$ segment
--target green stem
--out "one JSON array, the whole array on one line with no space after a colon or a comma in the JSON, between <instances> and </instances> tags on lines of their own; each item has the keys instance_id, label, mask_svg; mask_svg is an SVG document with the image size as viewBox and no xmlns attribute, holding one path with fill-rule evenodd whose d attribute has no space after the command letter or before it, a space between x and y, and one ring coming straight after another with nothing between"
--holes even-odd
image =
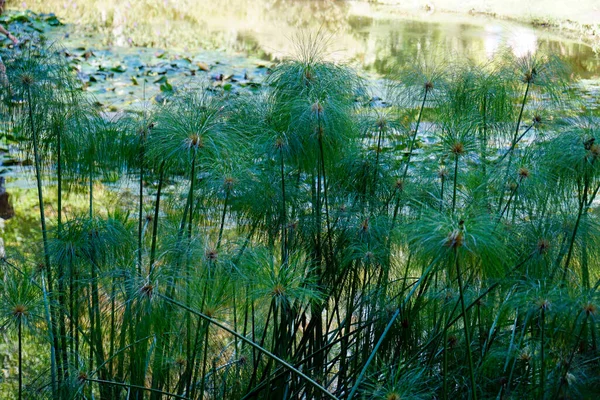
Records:
<instances>
[{"instance_id":1,"label":"green stem","mask_svg":"<svg viewBox=\"0 0 600 400\"><path fill-rule=\"evenodd\" d=\"M461 308L464 323L463 324L466 344L471 384L472 389L471 391L473 400L477 400L477 390L474 372L474 369L471 351L470 334L468 326L468 316L464 298L462 276L459 259L459 255L458 250L455 249L455 263L457 275Z\"/></svg>"},{"instance_id":2,"label":"green stem","mask_svg":"<svg viewBox=\"0 0 600 400\"><path fill-rule=\"evenodd\" d=\"M230 192L228 189L226 192L226 196L224 201L223 210L220 223L220 226L216 248L217 250L220 248L221 244L224 227L228 203Z\"/></svg>"},{"instance_id":3,"label":"green stem","mask_svg":"<svg viewBox=\"0 0 600 400\"><path fill-rule=\"evenodd\" d=\"M571 237L567 256L566 260L561 281L564 283L565 282L568 269L573 253L574 245L576 237L582 216L584 212L585 207L587 203L585 200L585 196L582 196L579 207L578 214L574 228ZM583 190L585 194L587 192L589 183L586 178L584 185L584 189Z\"/></svg>"},{"instance_id":4,"label":"green stem","mask_svg":"<svg viewBox=\"0 0 600 400\"><path fill-rule=\"evenodd\" d=\"M150 271L153 271L156 254L157 236L160 205L161 193L164 180L165 167L165 163L164 159L161 163L159 170L159 179L156 197L154 215L153 223L152 238L150 260Z\"/></svg>"},{"instance_id":5,"label":"green stem","mask_svg":"<svg viewBox=\"0 0 600 400\"><path fill-rule=\"evenodd\" d=\"M143 225L143 209L144 171L144 140L145 128L140 135L139 164L140 162L139 185L139 192L138 215L138 237L137 260L137 265L138 275L142 275L142 257Z\"/></svg>"},{"instance_id":6,"label":"green stem","mask_svg":"<svg viewBox=\"0 0 600 400\"><path fill-rule=\"evenodd\" d=\"M22 316L18 316L18 366L19 370L18 375L18 400L22 400L22 386L23 388L22 381L22 326Z\"/></svg>"},{"instance_id":7,"label":"green stem","mask_svg":"<svg viewBox=\"0 0 600 400\"><path fill-rule=\"evenodd\" d=\"M282 211L281 209L282 217L282 222L283 226L282 231L282 259L284 264L287 263L288 258L287 239L287 218L286 201L285 178L284 159L283 155L283 151L284 150L280 149L280 167L281 181L282 203Z\"/></svg>"},{"instance_id":8,"label":"green stem","mask_svg":"<svg viewBox=\"0 0 600 400\"><path fill-rule=\"evenodd\" d=\"M524 109L531 83L528 79L525 92L522 100L521 105L520 111L512 141L509 150L501 157L500 161L504 159L509 154L509 158L504 181L506 182L508 178L510 171L515 147L519 138L518 134L520 127L521 122ZM500 197L499 205L497 210L502 210L502 204L504 195L504 191Z\"/></svg>"},{"instance_id":9,"label":"green stem","mask_svg":"<svg viewBox=\"0 0 600 400\"><path fill-rule=\"evenodd\" d=\"M417 121L410 144L407 158L405 168L403 175L402 181L405 181L407 175L410 162L419 127L421 120L429 89L426 88L425 91L420 109Z\"/></svg>"},{"instance_id":10,"label":"green stem","mask_svg":"<svg viewBox=\"0 0 600 400\"><path fill-rule=\"evenodd\" d=\"M27 90L30 127L32 132L36 178L41 227L42 231L45 267L47 279L48 291L48 295L50 299L50 305L52 302L53 291L52 284L52 272L51 268L47 234L45 216L45 212L42 188L41 173L41 161L39 151L39 140L33 113L33 106L31 93L31 89L29 86ZM53 306L51 304L50 308L48 323L52 338L51 372L53 397L56 398L57 394L57 373L59 368L58 361L56 357L56 352L58 349L58 339L55 331L54 320Z\"/></svg>"},{"instance_id":11,"label":"green stem","mask_svg":"<svg viewBox=\"0 0 600 400\"><path fill-rule=\"evenodd\" d=\"M250 345L250 346L266 355L270 358L282 365L302 378L312 385L316 389L322 392L326 396L335 400L339 400L325 388L302 372L284 360L278 357L262 347L219 322L209 317L204 314L189 307L175 300L169 298L159 293L158 296L168 302L178 306L191 313L198 316L215 325Z\"/></svg>"},{"instance_id":12,"label":"green stem","mask_svg":"<svg viewBox=\"0 0 600 400\"><path fill-rule=\"evenodd\" d=\"M541 370L540 373L540 399L543 400L545 391L545 353L544 349L545 341L545 307L542 307L541 312L541 322L540 355Z\"/></svg>"},{"instance_id":13,"label":"green stem","mask_svg":"<svg viewBox=\"0 0 600 400\"><path fill-rule=\"evenodd\" d=\"M85 381L92 382L107 385L114 386L118 386L126 388L133 389L143 390L154 393L157 393L161 395L178 399L191 400L187 397L155 389L149 388L142 386L125 383L105 380L99 379L86 378Z\"/></svg>"},{"instance_id":14,"label":"green stem","mask_svg":"<svg viewBox=\"0 0 600 400\"><path fill-rule=\"evenodd\" d=\"M427 268L401 304L395 311L371 353L359 375L347 399L347 400L351 400L356 393L368 369L384 339L392 327L401 310L404 306L411 298L414 293L428 275L437 260L436 258Z\"/></svg>"},{"instance_id":15,"label":"green stem","mask_svg":"<svg viewBox=\"0 0 600 400\"><path fill-rule=\"evenodd\" d=\"M458 168L458 154L455 154L455 164L453 180L453 190L452 209L453 214L455 211L456 202L457 188Z\"/></svg>"}]
</instances>

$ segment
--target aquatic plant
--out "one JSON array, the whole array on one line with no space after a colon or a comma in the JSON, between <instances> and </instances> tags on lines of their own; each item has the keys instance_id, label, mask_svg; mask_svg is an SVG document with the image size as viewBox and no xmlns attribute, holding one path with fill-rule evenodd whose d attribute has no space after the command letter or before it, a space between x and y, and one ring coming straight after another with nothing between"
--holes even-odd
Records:
<instances>
[{"instance_id":1,"label":"aquatic plant","mask_svg":"<svg viewBox=\"0 0 600 400\"><path fill-rule=\"evenodd\" d=\"M276 65L259 94L234 96L206 85L172 93L150 109L111 116L99 112L75 88L70 73L49 48L33 47L7 62L13 84L2 91L10 126L33 156L41 231L31 234L32 260L15 260L19 253L13 248L2 261L1 321L17 330L18 383L11 387L21 399L24 381L41 390L32 397L61 399L352 398L400 398L583 397L597 385L597 353L598 225L595 201L599 185L596 121L569 108L559 63L540 56L519 60L499 59L487 65L418 63L387 78L384 101L373 101L366 83L351 69L325 60L319 42L309 42L299 46L299 57ZM28 327L44 334L51 351L43 357L50 368L34 378L22 367ZM85 195L85 204L74 204L71 194Z\"/></svg>"}]
</instances>

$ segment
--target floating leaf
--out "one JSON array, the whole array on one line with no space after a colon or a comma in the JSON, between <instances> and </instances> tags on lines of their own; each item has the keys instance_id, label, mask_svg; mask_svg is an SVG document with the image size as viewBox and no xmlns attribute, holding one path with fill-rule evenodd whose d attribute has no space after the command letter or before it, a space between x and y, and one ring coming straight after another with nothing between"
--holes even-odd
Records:
<instances>
[{"instance_id":1,"label":"floating leaf","mask_svg":"<svg viewBox=\"0 0 600 400\"><path fill-rule=\"evenodd\" d=\"M161 92L172 92L173 90L173 88L171 84L170 85L166 78L164 83L160 85L160 88Z\"/></svg>"},{"instance_id":2,"label":"floating leaf","mask_svg":"<svg viewBox=\"0 0 600 400\"><path fill-rule=\"evenodd\" d=\"M120 65L115 66L111 68L111 71L119 73L122 73L126 71L127 70L126 67L123 66L119 64Z\"/></svg>"},{"instance_id":3,"label":"floating leaf","mask_svg":"<svg viewBox=\"0 0 600 400\"><path fill-rule=\"evenodd\" d=\"M61 21L55 15L51 13L52 14L44 14L40 15L47 24L51 26L59 26L63 25Z\"/></svg>"}]
</instances>

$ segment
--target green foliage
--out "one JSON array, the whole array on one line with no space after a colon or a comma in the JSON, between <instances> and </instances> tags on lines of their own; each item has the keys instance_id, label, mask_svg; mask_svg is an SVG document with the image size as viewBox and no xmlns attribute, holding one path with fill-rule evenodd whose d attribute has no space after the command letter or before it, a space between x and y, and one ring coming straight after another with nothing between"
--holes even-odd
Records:
<instances>
[{"instance_id":1,"label":"green foliage","mask_svg":"<svg viewBox=\"0 0 600 400\"><path fill-rule=\"evenodd\" d=\"M27 249L10 248L2 262L1 320L12 336L18 328L18 353L43 367L17 367L30 398L80 399L243 398L469 398L584 398L598 386L597 323L600 233L596 200L600 182L597 120L587 115L574 115L573 99L565 98L563 72L558 61L537 55L517 60L502 58L483 66L416 61L391 77L385 88L386 102L368 101L366 85L350 68L324 60L319 38L300 44L298 58L278 64L259 93L237 96L200 87L171 93L165 102L140 114L100 115L74 88L71 75L52 50L34 46L6 63L11 84L2 93L10 125L34 157L42 235L27 232ZM33 360L28 347L37 335L44 358ZM18 385L11 381L0 389L12 397Z\"/></svg>"}]
</instances>

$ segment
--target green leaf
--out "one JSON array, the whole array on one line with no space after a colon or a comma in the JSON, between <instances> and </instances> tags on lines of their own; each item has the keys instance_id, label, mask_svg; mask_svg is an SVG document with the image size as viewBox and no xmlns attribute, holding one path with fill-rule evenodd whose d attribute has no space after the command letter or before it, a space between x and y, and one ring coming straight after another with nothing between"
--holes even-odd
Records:
<instances>
[{"instance_id":1,"label":"green leaf","mask_svg":"<svg viewBox=\"0 0 600 400\"><path fill-rule=\"evenodd\" d=\"M164 83L160 85L160 88L161 92L172 92L173 90L173 88L171 84L169 84L166 78Z\"/></svg>"},{"instance_id":2,"label":"green leaf","mask_svg":"<svg viewBox=\"0 0 600 400\"><path fill-rule=\"evenodd\" d=\"M116 66L111 68L111 71L119 73L122 73L126 71L128 69L120 64Z\"/></svg>"}]
</instances>

